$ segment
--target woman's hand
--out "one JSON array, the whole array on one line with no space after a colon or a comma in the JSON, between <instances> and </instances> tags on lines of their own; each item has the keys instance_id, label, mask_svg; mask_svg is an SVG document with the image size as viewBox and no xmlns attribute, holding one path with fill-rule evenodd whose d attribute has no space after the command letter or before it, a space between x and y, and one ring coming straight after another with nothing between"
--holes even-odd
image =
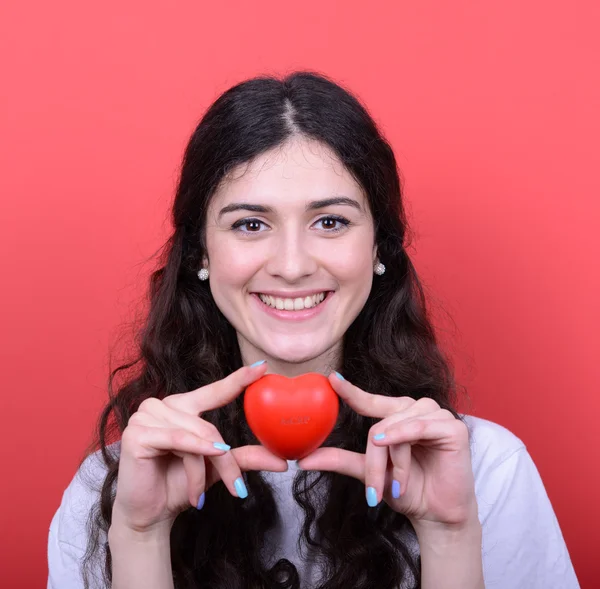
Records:
<instances>
[{"instance_id":1,"label":"woman's hand","mask_svg":"<svg viewBox=\"0 0 600 589\"><path fill-rule=\"evenodd\" d=\"M144 400L136 413L132 415L122 435L116 495L113 507L113 526L138 532L144 532L170 528L177 514L190 506L201 507L205 490L221 478L233 496L247 496L241 471L252 470L286 471L287 462L275 456L261 446L245 446L228 451L228 447L215 426L199 417L202 413L229 404L250 384L265 374L266 368L264 364L254 367L243 367L225 378L190 392L171 395L162 400L151 398Z\"/></svg>"},{"instance_id":2,"label":"woman's hand","mask_svg":"<svg viewBox=\"0 0 600 589\"><path fill-rule=\"evenodd\" d=\"M477 508L467 426L430 398L415 400L409 397L390 397L368 393L331 373L329 379L334 389L345 402L360 415L382 419L370 429L365 454L334 448L320 448L298 462L301 469L331 471L354 477L365 484L367 501L371 506L377 505L383 498L392 509L407 516L417 531L433 527L448 530L458 530L477 521Z\"/></svg>"}]
</instances>

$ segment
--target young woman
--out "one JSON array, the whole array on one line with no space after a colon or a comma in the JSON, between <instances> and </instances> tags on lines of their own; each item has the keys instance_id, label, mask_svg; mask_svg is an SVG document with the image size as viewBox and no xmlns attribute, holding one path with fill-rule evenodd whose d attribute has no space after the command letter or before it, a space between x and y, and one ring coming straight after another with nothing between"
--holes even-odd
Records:
<instances>
[{"instance_id":1,"label":"young woman","mask_svg":"<svg viewBox=\"0 0 600 589\"><path fill-rule=\"evenodd\" d=\"M298 72L281 80L265 77L248 80L228 90L211 106L195 130L186 150L173 208L173 229L159 269L151 277L149 312L139 338L139 357L110 373L111 398L100 419L97 451L89 454L66 491L50 527L48 588L112 587L116 589L368 588L479 589L575 589L578 585L557 520L535 466L523 443L503 426L455 411L456 387L450 362L441 350L428 317L423 289L407 252L408 230L394 153L363 106L342 87L312 72ZM341 400L338 422L323 446L297 462L286 462L258 444L244 417L242 396L247 386L269 372L291 377L311 372L325 374ZM114 380L119 375L127 376L114 394Z\"/></svg>"}]
</instances>

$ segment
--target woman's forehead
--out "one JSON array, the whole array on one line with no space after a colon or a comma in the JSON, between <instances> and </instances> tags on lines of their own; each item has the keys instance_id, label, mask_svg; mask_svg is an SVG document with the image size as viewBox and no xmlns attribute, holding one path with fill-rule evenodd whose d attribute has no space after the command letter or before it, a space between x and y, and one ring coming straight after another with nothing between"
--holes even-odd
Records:
<instances>
[{"instance_id":1,"label":"woman's forehead","mask_svg":"<svg viewBox=\"0 0 600 589\"><path fill-rule=\"evenodd\" d=\"M219 207L240 199L267 201L271 204L304 203L308 201L329 198L334 195L343 195L353 198L366 205L362 189L345 166L328 146L315 140L295 139L257 156L254 160L241 164L232 170L222 181L212 200L211 208Z\"/></svg>"}]
</instances>

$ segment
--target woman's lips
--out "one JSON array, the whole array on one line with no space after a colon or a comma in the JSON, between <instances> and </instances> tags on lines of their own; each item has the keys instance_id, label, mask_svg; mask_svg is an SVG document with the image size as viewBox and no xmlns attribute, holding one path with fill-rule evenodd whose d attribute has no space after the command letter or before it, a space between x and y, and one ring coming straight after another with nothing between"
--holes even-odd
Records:
<instances>
[{"instance_id":1,"label":"woman's lips","mask_svg":"<svg viewBox=\"0 0 600 589\"><path fill-rule=\"evenodd\" d=\"M300 321L310 319L320 314L334 294L334 291L329 291L323 301L314 307L295 311L287 311L273 308L263 302L256 293L252 293L251 297L257 304L262 311L275 318L283 320L294 321Z\"/></svg>"}]
</instances>

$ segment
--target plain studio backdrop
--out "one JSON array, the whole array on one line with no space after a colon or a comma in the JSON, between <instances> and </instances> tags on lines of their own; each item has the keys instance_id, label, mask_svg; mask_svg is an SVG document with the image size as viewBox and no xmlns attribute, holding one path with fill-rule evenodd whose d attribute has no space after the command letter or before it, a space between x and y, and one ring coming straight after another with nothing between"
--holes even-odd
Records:
<instances>
[{"instance_id":1,"label":"plain studio backdrop","mask_svg":"<svg viewBox=\"0 0 600 589\"><path fill-rule=\"evenodd\" d=\"M599 327L599 207L600 9L596 0L416 1L190 2L109 1L100 4L32 1L4 3L0 9L0 213L2 304L0 355L2 375L0 584L7 589L45 587L47 534L51 517L76 469L106 395L109 351L122 349L120 338L140 303L153 264L146 261L165 240L178 166L186 141L205 109L223 90L248 77L312 68L345 85L364 101L394 147L403 178L408 211L417 237L410 252L427 289L437 328L456 365L458 381L470 391L464 410L507 426L525 442L538 467L552 501L583 588L593 588L600 572L597 556L600 505L598 501Z\"/></svg>"}]
</instances>

